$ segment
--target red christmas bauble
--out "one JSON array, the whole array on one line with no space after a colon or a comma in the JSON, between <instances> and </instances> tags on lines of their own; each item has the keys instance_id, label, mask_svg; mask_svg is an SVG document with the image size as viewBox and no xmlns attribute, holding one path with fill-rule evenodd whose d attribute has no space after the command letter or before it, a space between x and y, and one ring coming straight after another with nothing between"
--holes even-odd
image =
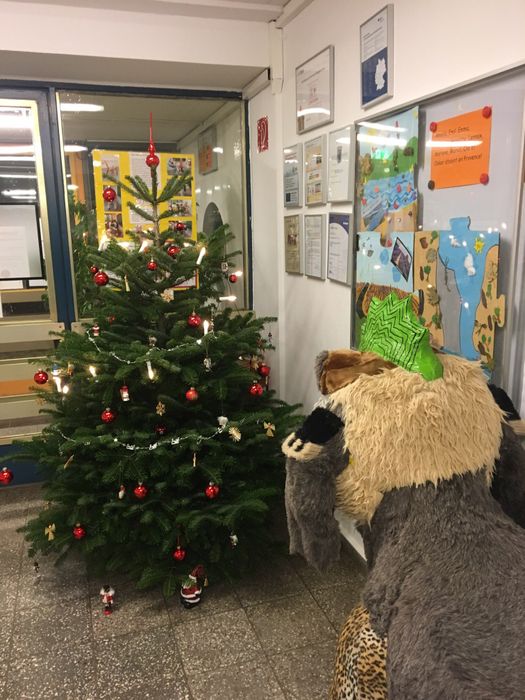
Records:
<instances>
[{"instance_id":1,"label":"red christmas bauble","mask_svg":"<svg viewBox=\"0 0 525 700\"><path fill-rule=\"evenodd\" d=\"M213 499L217 497L219 493L220 489L218 485L213 483L214 482L210 482L208 486L207 486L205 490L205 494L208 499Z\"/></svg>"},{"instance_id":2,"label":"red christmas bauble","mask_svg":"<svg viewBox=\"0 0 525 700\"><path fill-rule=\"evenodd\" d=\"M117 194L114 188L112 187L105 187L103 191L103 199L108 202L113 202L116 198Z\"/></svg>"},{"instance_id":3,"label":"red christmas bauble","mask_svg":"<svg viewBox=\"0 0 525 700\"><path fill-rule=\"evenodd\" d=\"M145 160L147 166L151 168L155 168L159 165L160 161L159 157L153 152L149 153Z\"/></svg>"},{"instance_id":4,"label":"red christmas bauble","mask_svg":"<svg viewBox=\"0 0 525 700\"><path fill-rule=\"evenodd\" d=\"M176 225L175 227L177 231L181 232L185 231L187 227L185 223L181 221L177 221Z\"/></svg>"},{"instance_id":5,"label":"red christmas bauble","mask_svg":"<svg viewBox=\"0 0 525 700\"><path fill-rule=\"evenodd\" d=\"M78 540L83 539L86 535L86 531L78 522L73 529L72 532L74 538Z\"/></svg>"},{"instance_id":6,"label":"red christmas bauble","mask_svg":"<svg viewBox=\"0 0 525 700\"><path fill-rule=\"evenodd\" d=\"M13 480L14 476L13 472L5 466L0 472L0 484L3 485L9 485L12 480Z\"/></svg>"},{"instance_id":7,"label":"red christmas bauble","mask_svg":"<svg viewBox=\"0 0 525 700\"><path fill-rule=\"evenodd\" d=\"M164 424L157 424L155 427L155 431L157 435L162 436L166 435L167 431L168 433L168 427Z\"/></svg>"},{"instance_id":8,"label":"red christmas bauble","mask_svg":"<svg viewBox=\"0 0 525 700\"><path fill-rule=\"evenodd\" d=\"M263 363L261 363L258 368L258 372L260 376L264 377L268 377L270 373L270 368L267 364Z\"/></svg>"},{"instance_id":9,"label":"red christmas bauble","mask_svg":"<svg viewBox=\"0 0 525 700\"><path fill-rule=\"evenodd\" d=\"M48 380L48 373L42 370L38 370L34 375L34 379L35 383L41 385L45 384Z\"/></svg>"},{"instance_id":10,"label":"red christmas bauble","mask_svg":"<svg viewBox=\"0 0 525 700\"><path fill-rule=\"evenodd\" d=\"M178 561L182 561L185 559L186 555L186 550L179 545L178 545L172 554L173 558Z\"/></svg>"},{"instance_id":11,"label":"red christmas bauble","mask_svg":"<svg viewBox=\"0 0 525 700\"><path fill-rule=\"evenodd\" d=\"M99 269L97 266L93 265L91 266L90 266L89 270L92 275L96 274L99 270Z\"/></svg>"},{"instance_id":12,"label":"red christmas bauble","mask_svg":"<svg viewBox=\"0 0 525 700\"><path fill-rule=\"evenodd\" d=\"M144 484L140 483L134 488L134 494L137 498L141 500L145 498L146 497L148 493L148 489Z\"/></svg>"},{"instance_id":13,"label":"red christmas bauble","mask_svg":"<svg viewBox=\"0 0 525 700\"><path fill-rule=\"evenodd\" d=\"M104 286L108 284L109 280L109 278L107 274L103 271L99 271L93 276L93 280L97 286Z\"/></svg>"},{"instance_id":14,"label":"red christmas bauble","mask_svg":"<svg viewBox=\"0 0 525 700\"><path fill-rule=\"evenodd\" d=\"M233 273L229 275L229 281L232 283L236 283L238 279L238 276L234 273Z\"/></svg>"},{"instance_id":15,"label":"red christmas bauble","mask_svg":"<svg viewBox=\"0 0 525 700\"><path fill-rule=\"evenodd\" d=\"M257 396L257 397L262 395L264 391L263 386L257 382L254 382L249 388L249 393L253 396Z\"/></svg>"},{"instance_id":16,"label":"red christmas bauble","mask_svg":"<svg viewBox=\"0 0 525 700\"><path fill-rule=\"evenodd\" d=\"M185 395L187 400L190 401L196 401L199 397L199 395L197 391L194 387L191 387L191 388L187 390Z\"/></svg>"},{"instance_id":17,"label":"red christmas bauble","mask_svg":"<svg viewBox=\"0 0 525 700\"><path fill-rule=\"evenodd\" d=\"M187 321L189 327L195 328L199 327L202 321L201 317L193 311L188 318Z\"/></svg>"},{"instance_id":18,"label":"red christmas bauble","mask_svg":"<svg viewBox=\"0 0 525 700\"><path fill-rule=\"evenodd\" d=\"M155 271L158 267L158 266L157 262L152 259L147 263L147 266L148 270L153 271Z\"/></svg>"},{"instance_id":19,"label":"red christmas bauble","mask_svg":"<svg viewBox=\"0 0 525 700\"><path fill-rule=\"evenodd\" d=\"M179 246L174 245L170 245L166 251L169 256L173 258L174 258L180 253L181 249Z\"/></svg>"},{"instance_id":20,"label":"red christmas bauble","mask_svg":"<svg viewBox=\"0 0 525 700\"><path fill-rule=\"evenodd\" d=\"M113 422L116 419L117 415L112 409L108 408L106 408L101 414L101 419L104 423L109 424Z\"/></svg>"}]
</instances>

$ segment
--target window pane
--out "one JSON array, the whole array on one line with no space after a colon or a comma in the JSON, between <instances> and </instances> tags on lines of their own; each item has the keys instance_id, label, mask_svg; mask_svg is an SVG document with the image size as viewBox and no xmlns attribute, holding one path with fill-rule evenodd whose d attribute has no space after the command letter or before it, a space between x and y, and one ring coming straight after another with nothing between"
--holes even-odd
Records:
<instances>
[{"instance_id":1,"label":"window pane","mask_svg":"<svg viewBox=\"0 0 525 700\"><path fill-rule=\"evenodd\" d=\"M70 225L75 273L78 314L80 318L90 317L93 291L85 243L99 245L105 237L113 237L125 244L129 232L144 230L149 224L127 208L128 195L116 187L116 197L111 201L103 201L102 192L112 182L107 177L113 175L122 180L129 174L138 174L149 182L149 171L144 162L147 152L150 112L153 117L153 136L160 161L158 172L162 185L173 173L193 172L193 184L176 199L166 204L173 215L165 224L174 227L181 221L185 226L185 235L195 239L197 231L209 232L223 224L229 224L235 236L228 250L242 250L234 271L244 271L245 205L243 116L241 102L209 99L164 98L96 93L80 93L60 92L60 103L69 199ZM237 295L237 305L244 306L245 275L232 285L231 293Z\"/></svg>"},{"instance_id":2,"label":"window pane","mask_svg":"<svg viewBox=\"0 0 525 700\"><path fill-rule=\"evenodd\" d=\"M22 106L19 102L2 100L0 104L0 321L26 320L49 317L49 309L45 271L41 216L44 194L41 168L36 151L39 146L36 107Z\"/></svg>"}]
</instances>

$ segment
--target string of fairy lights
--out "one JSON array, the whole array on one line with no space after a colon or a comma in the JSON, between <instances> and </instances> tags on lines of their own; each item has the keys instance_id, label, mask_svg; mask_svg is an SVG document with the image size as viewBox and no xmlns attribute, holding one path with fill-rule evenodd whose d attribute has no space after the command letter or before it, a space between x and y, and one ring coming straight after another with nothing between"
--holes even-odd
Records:
<instances>
[{"instance_id":1,"label":"string of fairy lights","mask_svg":"<svg viewBox=\"0 0 525 700\"><path fill-rule=\"evenodd\" d=\"M218 436L228 432L234 441L238 441L240 433L234 429L247 423L249 419L245 418L235 421L231 424L225 416L218 417L219 426L211 435L189 435L174 437L164 440L158 440L146 446L141 446L120 441L117 437L113 437L113 443L130 451L153 451L162 446L177 446L185 441L194 440L198 446L205 441L213 440ZM59 428L50 428L58 433L67 442L78 443L78 441L66 435ZM272 424L261 419L256 419L255 424L259 425L263 423L269 437L268 430L276 428ZM86 441L81 443L86 446L90 446L95 443L92 441ZM106 437L102 436L98 442L101 443L105 441Z\"/></svg>"}]
</instances>

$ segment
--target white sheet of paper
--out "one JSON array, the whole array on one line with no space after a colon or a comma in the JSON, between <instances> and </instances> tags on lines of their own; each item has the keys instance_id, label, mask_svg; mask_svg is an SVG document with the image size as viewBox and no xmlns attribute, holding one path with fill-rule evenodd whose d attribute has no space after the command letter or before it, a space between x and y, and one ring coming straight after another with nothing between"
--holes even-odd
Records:
<instances>
[{"instance_id":1,"label":"white sheet of paper","mask_svg":"<svg viewBox=\"0 0 525 700\"><path fill-rule=\"evenodd\" d=\"M4 226L0 226L0 248L1 252L0 263L0 278L26 278L31 276L30 266L28 256L28 249L24 226L8 225Z\"/></svg>"},{"instance_id":2,"label":"white sheet of paper","mask_svg":"<svg viewBox=\"0 0 525 700\"><path fill-rule=\"evenodd\" d=\"M313 215L311 216L305 216L305 274L309 276L318 277L322 277L322 233L323 219L322 215Z\"/></svg>"}]
</instances>

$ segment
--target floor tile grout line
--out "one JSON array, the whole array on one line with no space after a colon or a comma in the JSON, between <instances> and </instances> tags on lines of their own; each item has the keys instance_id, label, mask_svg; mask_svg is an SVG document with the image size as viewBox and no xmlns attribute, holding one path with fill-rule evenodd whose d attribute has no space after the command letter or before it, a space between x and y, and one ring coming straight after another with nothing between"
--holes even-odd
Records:
<instances>
[{"instance_id":1,"label":"floor tile grout line","mask_svg":"<svg viewBox=\"0 0 525 700\"><path fill-rule=\"evenodd\" d=\"M91 603L91 599L89 585L89 577L86 569L87 594L87 598L89 619L90 643L92 654L94 679L97 696L99 689L99 679L98 658L96 652L95 638L93 622L93 609Z\"/></svg>"},{"instance_id":2,"label":"floor tile grout line","mask_svg":"<svg viewBox=\"0 0 525 700\"><path fill-rule=\"evenodd\" d=\"M11 662L13 655L13 649L18 609L18 604L22 573L22 565L25 549L25 538L23 538L20 548L18 567L18 571L16 575L16 590L15 599L13 607L13 617L10 636L8 646L8 655L6 667L5 685L3 692L3 697L7 700L7 696L9 681L11 673ZM24 526L26 525L29 508L29 505L26 505L24 516Z\"/></svg>"},{"instance_id":3,"label":"floor tile grout line","mask_svg":"<svg viewBox=\"0 0 525 700\"><path fill-rule=\"evenodd\" d=\"M270 661L269 656L255 627L250 618L246 609L241 602L241 606L245 613L247 619L252 630L260 645L267 663L267 667L270 668L272 676L273 676L285 700L288 696L279 679L273 666Z\"/></svg>"}]
</instances>

